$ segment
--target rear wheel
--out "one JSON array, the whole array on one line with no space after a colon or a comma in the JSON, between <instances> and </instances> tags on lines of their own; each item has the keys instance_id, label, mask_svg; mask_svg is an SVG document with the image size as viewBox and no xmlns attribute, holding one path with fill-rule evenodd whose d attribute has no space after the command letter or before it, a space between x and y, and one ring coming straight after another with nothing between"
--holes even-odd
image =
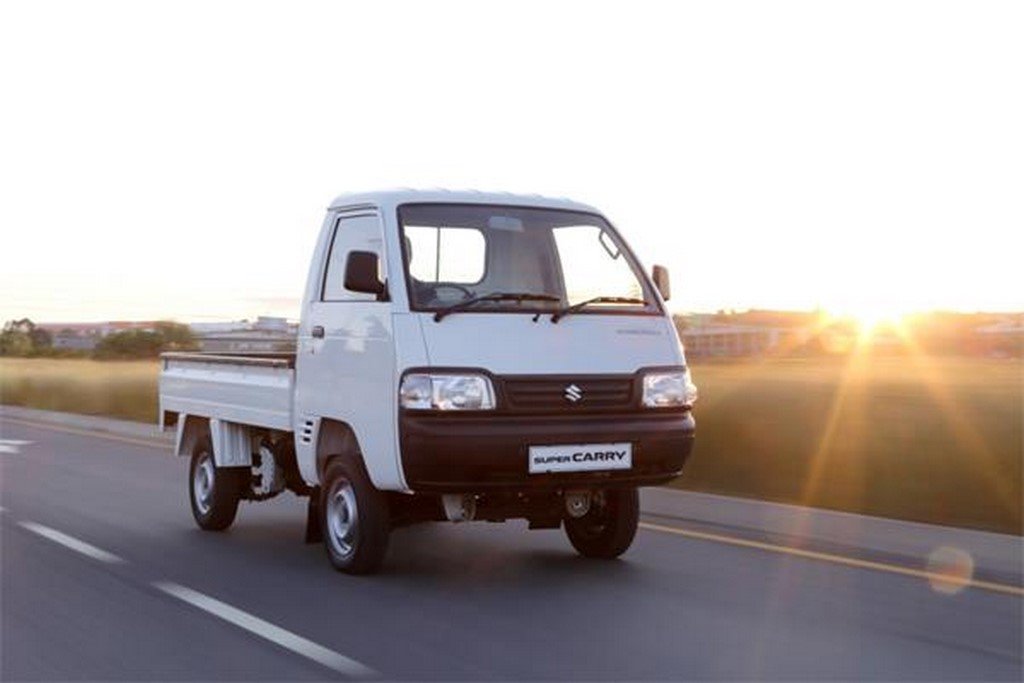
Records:
<instances>
[{"instance_id":1,"label":"rear wheel","mask_svg":"<svg viewBox=\"0 0 1024 683\"><path fill-rule=\"evenodd\" d=\"M332 458L326 468L320 506L321 528L328 559L337 570L351 574L367 574L377 572L382 565L387 549L390 530L389 512L385 495L374 487L361 463L356 457L346 455Z\"/></svg>"},{"instance_id":2,"label":"rear wheel","mask_svg":"<svg viewBox=\"0 0 1024 683\"><path fill-rule=\"evenodd\" d=\"M189 479L189 488L192 514L198 526L204 530L219 531L226 529L231 525L235 518L240 497L243 477L248 472L239 468L220 468L216 467L209 437L203 437L196 444L193 450L190 466Z\"/></svg>"},{"instance_id":3,"label":"rear wheel","mask_svg":"<svg viewBox=\"0 0 1024 683\"><path fill-rule=\"evenodd\" d=\"M606 490L592 502L588 513L578 518L566 518L565 529L570 542L579 554L589 558L610 559L618 557L629 548L636 534L639 518L639 499L638 492L635 488Z\"/></svg>"}]
</instances>

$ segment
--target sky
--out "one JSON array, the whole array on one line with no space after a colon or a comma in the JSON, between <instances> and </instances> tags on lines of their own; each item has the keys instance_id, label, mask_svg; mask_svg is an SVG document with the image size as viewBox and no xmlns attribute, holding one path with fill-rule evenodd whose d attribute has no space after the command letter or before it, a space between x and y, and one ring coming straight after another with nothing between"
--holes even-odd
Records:
<instances>
[{"instance_id":1,"label":"sky","mask_svg":"<svg viewBox=\"0 0 1024 683\"><path fill-rule=\"evenodd\" d=\"M675 312L770 308L880 314L919 310L1024 310L1024 4L1017 2L527 2L447 3L13 2L0 3L0 254L0 317L55 321L171 318L186 321L233 320L263 314L296 316L310 255L327 204L342 192L394 187L469 188L566 196L601 207L647 265L664 264L672 274Z\"/></svg>"}]
</instances>

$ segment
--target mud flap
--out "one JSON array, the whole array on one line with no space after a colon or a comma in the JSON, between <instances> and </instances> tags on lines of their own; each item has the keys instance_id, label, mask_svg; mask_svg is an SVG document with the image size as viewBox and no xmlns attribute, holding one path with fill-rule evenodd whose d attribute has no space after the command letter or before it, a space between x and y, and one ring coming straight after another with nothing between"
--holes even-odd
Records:
<instances>
[{"instance_id":1,"label":"mud flap","mask_svg":"<svg viewBox=\"0 0 1024 683\"><path fill-rule=\"evenodd\" d=\"M305 537L305 543L310 544L323 542L323 537L321 525L320 507L321 491L319 487L316 487L310 492L307 510L307 517Z\"/></svg>"}]
</instances>

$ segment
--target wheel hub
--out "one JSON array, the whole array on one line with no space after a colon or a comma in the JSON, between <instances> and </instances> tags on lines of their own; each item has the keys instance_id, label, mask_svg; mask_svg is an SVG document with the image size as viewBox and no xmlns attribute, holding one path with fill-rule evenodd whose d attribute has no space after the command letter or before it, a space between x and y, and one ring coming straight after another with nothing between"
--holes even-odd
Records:
<instances>
[{"instance_id":1,"label":"wheel hub","mask_svg":"<svg viewBox=\"0 0 1024 683\"><path fill-rule=\"evenodd\" d=\"M200 458L193 475L193 490L196 506L202 514L207 514L212 507L215 476L214 463L208 453L203 453Z\"/></svg>"},{"instance_id":2,"label":"wheel hub","mask_svg":"<svg viewBox=\"0 0 1024 683\"><path fill-rule=\"evenodd\" d=\"M353 552L358 528L358 510L354 491L351 484L347 481L340 481L331 491L327 503L327 521L329 539L336 552L343 557L349 555Z\"/></svg>"}]
</instances>

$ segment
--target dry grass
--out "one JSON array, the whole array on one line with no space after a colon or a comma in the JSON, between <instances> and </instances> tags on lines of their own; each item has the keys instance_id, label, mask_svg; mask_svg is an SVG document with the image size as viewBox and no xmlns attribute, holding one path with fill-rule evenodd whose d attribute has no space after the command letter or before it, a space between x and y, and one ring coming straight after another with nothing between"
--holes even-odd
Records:
<instances>
[{"instance_id":1,"label":"dry grass","mask_svg":"<svg viewBox=\"0 0 1024 683\"><path fill-rule=\"evenodd\" d=\"M157 380L160 365L154 361L100 361L77 359L42 359L0 358L0 403L58 411L107 416L137 421L155 423L157 419Z\"/></svg>"},{"instance_id":2,"label":"dry grass","mask_svg":"<svg viewBox=\"0 0 1024 683\"><path fill-rule=\"evenodd\" d=\"M702 395L696 410L698 433L694 456L676 485L685 488L928 522L1022 534L1022 430L1022 368L1021 361L954 357L932 358L918 355L905 357L854 356L848 359L777 360L731 364L694 364L693 371Z\"/></svg>"},{"instance_id":3,"label":"dry grass","mask_svg":"<svg viewBox=\"0 0 1024 683\"><path fill-rule=\"evenodd\" d=\"M698 439L694 456L677 485L686 488L943 524L1022 534L1022 448L1022 367L1020 361L990 359L856 356L849 359L811 359L693 365L702 397L697 407ZM46 409L111 416L151 423L157 419L157 362L104 362L77 360L0 358L0 402Z\"/></svg>"}]
</instances>

